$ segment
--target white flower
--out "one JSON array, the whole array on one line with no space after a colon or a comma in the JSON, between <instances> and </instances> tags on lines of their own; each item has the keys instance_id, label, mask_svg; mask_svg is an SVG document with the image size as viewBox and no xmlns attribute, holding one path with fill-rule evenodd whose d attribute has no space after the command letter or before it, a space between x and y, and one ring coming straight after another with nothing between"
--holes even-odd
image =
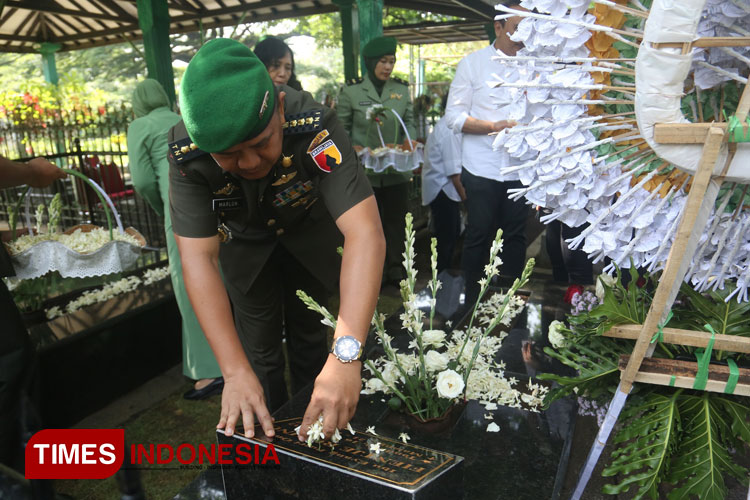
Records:
<instances>
[{"instance_id":1,"label":"white flower","mask_svg":"<svg viewBox=\"0 0 750 500\"><path fill-rule=\"evenodd\" d=\"M437 347L442 346L446 336L445 332L442 330L433 329L435 330L429 330L423 331L422 336L422 341L424 346L428 346L431 345Z\"/></svg>"},{"instance_id":2,"label":"white flower","mask_svg":"<svg viewBox=\"0 0 750 500\"><path fill-rule=\"evenodd\" d=\"M566 328L563 322L557 320L553 320L550 324L548 332L548 338L552 346L557 349L567 346L568 342L564 335L562 334L561 329Z\"/></svg>"},{"instance_id":3,"label":"white flower","mask_svg":"<svg viewBox=\"0 0 750 500\"><path fill-rule=\"evenodd\" d=\"M341 439L341 435L338 429L335 429L332 437L331 438L331 442L335 444L339 442Z\"/></svg>"},{"instance_id":4,"label":"white flower","mask_svg":"<svg viewBox=\"0 0 750 500\"><path fill-rule=\"evenodd\" d=\"M47 319L51 320L55 318L64 314L60 307L58 306L53 306L52 308L48 309L45 311Z\"/></svg>"},{"instance_id":5,"label":"white flower","mask_svg":"<svg viewBox=\"0 0 750 500\"><path fill-rule=\"evenodd\" d=\"M373 394L377 392L387 392L387 386L378 377L374 377L365 381L365 386L360 393L365 394Z\"/></svg>"},{"instance_id":6,"label":"white flower","mask_svg":"<svg viewBox=\"0 0 750 500\"><path fill-rule=\"evenodd\" d=\"M487 427L486 431L489 432L499 432L500 430L500 428L496 423L492 422Z\"/></svg>"},{"instance_id":7,"label":"white flower","mask_svg":"<svg viewBox=\"0 0 750 500\"><path fill-rule=\"evenodd\" d=\"M445 370L440 373L437 378L436 388L439 395L445 398L454 398L459 396L463 390L465 385L462 376L453 370Z\"/></svg>"},{"instance_id":8,"label":"white flower","mask_svg":"<svg viewBox=\"0 0 750 500\"><path fill-rule=\"evenodd\" d=\"M368 426L365 432L368 433L375 435L377 435L377 433L375 431L375 430L374 426Z\"/></svg>"},{"instance_id":9,"label":"white flower","mask_svg":"<svg viewBox=\"0 0 750 500\"><path fill-rule=\"evenodd\" d=\"M379 454L381 453L381 445L380 441L369 445L369 450L374 453Z\"/></svg>"},{"instance_id":10,"label":"white flower","mask_svg":"<svg viewBox=\"0 0 750 500\"><path fill-rule=\"evenodd\" d=\"M607 273L603 273L598 276L596 281L596 285L595 294L601 303L604 301L605 291L604 285L609 287L613 287L615 283L615 278Z\"/></svg>"},{"instance_id":11,"label":"white flower","mask_svg":"<svg viewBox=\"0 0 750 500\"><path fill-rule=\"evenodd\" d=\"M353 435L355 434L355 432L353 428L352 429L350 422L349 424L348 422L346 427L349 432Z\"/></svg>"},{"instance_id":12,"label":"white flower","mask_svg":"<svg viewBox=\"0 0 750 500\"><path fill-rule=\"evenodd\" d=\"M424 355L425 367L428 372L438 372L446 369L448 365L449 360L447 356L434 350L430 350Z\"/></svg>"},{"instance_id":13,"label":"white flower","mask_svg":"<svg viewBox=\"0 0 750 500\"><path fill-rule=\"evenodd\" d=\"M402 442L406 444L410 439L410 436L406 433L400 433L399 438Z\"/></svg>"}]
</instances>

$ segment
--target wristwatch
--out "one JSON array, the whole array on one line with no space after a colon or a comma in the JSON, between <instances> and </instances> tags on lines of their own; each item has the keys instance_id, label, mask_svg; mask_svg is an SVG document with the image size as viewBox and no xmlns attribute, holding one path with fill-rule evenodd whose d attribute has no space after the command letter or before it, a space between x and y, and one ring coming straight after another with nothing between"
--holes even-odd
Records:
<instances>
[{"instance_id":1,"label":"wristwatch","mask_svg":"<svg viewBox=\"0 0 750 500\"><path fill-rule=\"evenodd\" d=\"M363 350L361 342L354 337L349 335L346 335L335 338L332 344L330 352L340 361L344 363L349 363L361 358Z\"/></svg>"}]
</instances>

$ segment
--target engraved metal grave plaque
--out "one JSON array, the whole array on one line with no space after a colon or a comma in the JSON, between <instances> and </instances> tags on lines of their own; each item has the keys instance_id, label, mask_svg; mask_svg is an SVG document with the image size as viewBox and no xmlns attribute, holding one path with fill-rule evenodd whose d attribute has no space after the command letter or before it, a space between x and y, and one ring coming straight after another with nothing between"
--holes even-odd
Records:
<instances>
[{"instance_id":1,"label":"engraved metal grave plaque","mask_svg":"<svg viewBox=\"0 0 750 500\"><path fill-rule=\"evenodd\" d=\"M402 498L421 499L460 498L462 494L462 457L410 444L389 438L357 431L353 436L348 430L340 431L343 439L332 449L328 442L311 448L298 440L295 428L300 425L302 417L275 421L274 426L277 435L271 440L264 438L247 438L237 435L228 437L221 431L216 431L219 444L245 442L266 447L270 441L274 446L281 465L273 468L250 468L232 465L221 467L228 500L238 499L260 494L268 495L272 498L291 498L328 499L345 495L361 500ZM371 446L379 443L379 453L372 451ZM262 436L262 431L258 426L256 433Z\"/></svg>"}]
</instances>

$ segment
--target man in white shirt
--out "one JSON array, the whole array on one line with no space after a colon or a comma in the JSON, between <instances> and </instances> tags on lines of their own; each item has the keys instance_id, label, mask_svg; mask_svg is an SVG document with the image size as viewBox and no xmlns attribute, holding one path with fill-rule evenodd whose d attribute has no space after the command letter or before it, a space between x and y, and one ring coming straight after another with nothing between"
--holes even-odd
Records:
<instances>
[{"instance_id":1,"label":"man in white shirt","mask_svg":"<svg viewBox=\"0 0 750 500\"><path fill-rule=\"evenodd\" d=\"M490 88L487 82L499 78L505 81L515 81L518 77L517 68L492 58L500 53L512 57L523 45L510 39L523 17L514 16L494 23L496 38L493 44L467 55L458 65L450 90L446 118L448 126L456 133L462 133L462 165L461 181L466 191L465 205L468 212L468 222L464 239L462 266L466 282L466 305L475 303L479 290L478 280L483 276L483 269L488 260L489 248L498 227L503 229L502 275L519 278L524 267L526 246L525 227L528 209L523 200L511 201L506 190L521 186L517 173L506 177L499 173L502 167L520 164L518 160L510 157L506 152L492 150L493 136L488 135L516 125L511 118L519 90L506 87ZM517 10L527 10L517 5L510 5Z\"/></svg>"},{"instance_id":2,"label":"man in white shirt","mask_svg":"<svg viewBox=\"0 0 750 500\"><path fill-rule=\"evenodd\" d=\"M455 245L460 233L460 202L467 197L460 180L462 160L461 153L461 134L455 134L448 128L446 119L444 115L435 125L433 130L427 139L425 149L425 159L421 174L422 178L422 205L430 207L437 245L438 258L437 263L438 273L449 268L452 261ZM442 109L445 111L448 95L443 96Z\"/></svg>"}]
</instances>

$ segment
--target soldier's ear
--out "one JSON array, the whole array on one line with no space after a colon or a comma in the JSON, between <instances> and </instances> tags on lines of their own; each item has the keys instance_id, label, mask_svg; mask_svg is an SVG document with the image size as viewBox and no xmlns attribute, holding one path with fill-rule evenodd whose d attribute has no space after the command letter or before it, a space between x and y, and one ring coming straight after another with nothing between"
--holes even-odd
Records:
<instances>
[{"instance_id":1,"label":"soldier's ear","mask_svg":"<svg viewBox=\"0 0 750 500\"><path fill-rule=\"evenodd\" d=\"M284 91L280 91L278 95L278 106L281 118L282 118L282 122L284 121L284 117L285 115L284 111L285 107L285 98L286 94Z\"/></svg>"}]
</instances>

